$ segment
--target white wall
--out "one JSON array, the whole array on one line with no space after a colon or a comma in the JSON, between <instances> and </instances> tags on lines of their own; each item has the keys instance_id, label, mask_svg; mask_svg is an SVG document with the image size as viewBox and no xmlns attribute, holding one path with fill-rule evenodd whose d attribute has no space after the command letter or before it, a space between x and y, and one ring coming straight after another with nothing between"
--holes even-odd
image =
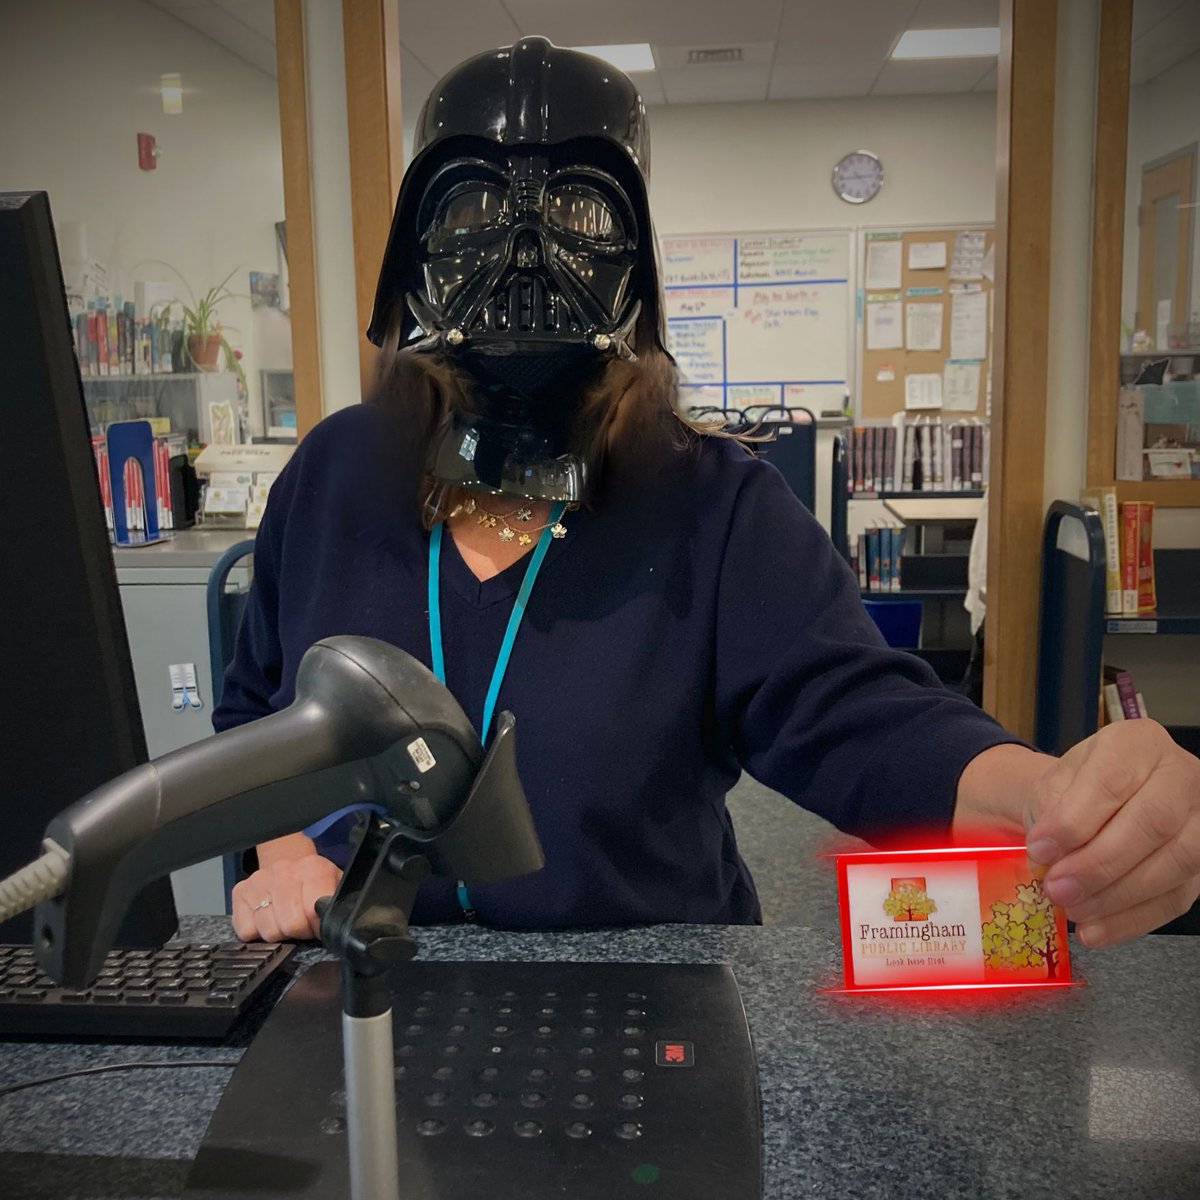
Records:
<instances>
[{"instance_id":1,"label":"white wall","mask_svg":"<svg viewBox=\"0 0 1200 1200\"><path fill-rule=\"evenodd\" d=\"M202 293L236 268L231 290L248 293L250 270L277 271L274 223L284 217L276 81L144 0L4 0L0 9L0 190L48 190L56 223L85 222L89 255L108 264L113 292L132 300L134 277L178 281L160 268L134 269L151 259L161 259L176 267L195 293ZM253 313L248 300L225 305L219 312L232 344L243 349L253 413L258 404L258 366L290 367L290 339L276 326L288 324L276 313ZM184 89L184 112L175 116L163 115L159 82L165 72L180 72ZM136 133L153 133L162 151L156 171L138 169Z\"/></svg>"},{"instance_id":2,"label":"white wall","mask_svg":"<svg viewBox=\"0 0 1200 1200\"><path fill-rule=\"evenodd\" d=\"M1122 320L1132 332L1136 307L1138 247L1138 211L1144 166L1200 141L1200 51L1146 83L1131 88L1130 103L1122 299ZM1190 313L1174 315L1176 321L1186 318L1200 322L1200 209L1193 209L1192 255Z\"/></svg>"},{"instance_id":3,"label":"white wall","mask_svg":"<svg viewBox=\"0 0 1200 1200\"><path fill-rule=\"evenodd\" d=\"M995 93L960 95L874 98L656 107L650 111L652 154L651 206L658 234L858 226L984 223L993 220L995 197ZM877 198L855 207L838 199L829 183L833 166L846 152L867 149L882 158L886 180Z\"/></svg>"}]
</instances>

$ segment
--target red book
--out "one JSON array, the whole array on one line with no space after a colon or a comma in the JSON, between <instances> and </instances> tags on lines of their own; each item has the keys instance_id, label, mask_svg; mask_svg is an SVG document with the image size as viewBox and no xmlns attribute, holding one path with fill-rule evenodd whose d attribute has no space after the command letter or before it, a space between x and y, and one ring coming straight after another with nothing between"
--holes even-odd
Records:
<instances>
[{"instance_id":1,"label":"red book","mask_svg":"<svg viewBox=\"0 0 1200 1200\"><path fill-rule=\"evenodd\" d=\"M108 321L106 311L100 310L95 314L96 318L98 357L99 375L104 376L109 375L109 367L110 359L108 337Z\"/></svg>"},{"instance_id":2,"label":"red book","mask_svg":"<svg viewBox=\"0 0 1200 1200\"><path fill-rule=\"evenodd\" d=\"M1138 610L1139 614L1156 612L1156 595L1152 535L1154 506L1152 502L1138 502L1138 557L1137 574Z\"/></svg>"},{"instance_id":3,"label":"red book","mask_svg":"<svg viewBox=\"0 0 1200 1200\"><path fill-rule=\"evenodd\" d=\"M1139 514L1137 502L1123 502L1121 506L1121 528L1122 616L1136 616L1138 612L1138 564Z\"/></svg>"}]
</instances>

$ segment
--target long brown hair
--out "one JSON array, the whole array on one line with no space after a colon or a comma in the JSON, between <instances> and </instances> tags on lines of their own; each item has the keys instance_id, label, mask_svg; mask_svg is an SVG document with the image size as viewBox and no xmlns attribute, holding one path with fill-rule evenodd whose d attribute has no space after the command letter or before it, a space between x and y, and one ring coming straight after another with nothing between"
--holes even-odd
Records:
<instances>
[{"instance_id":1,"label":"long brown hair","mask_svg":"<svg viewBox=\"0 0 1200 1200\"><path fill-rule=\"evenodd\" d=\"M745 444L746 436L726 433L719 417L693 421L678 408L678 370L673 360L659 346L651 322L643 316L635 330L636 361L613 360L581 399L574 438L594 477L605 478L601 468L608 465L624 471L654 470L694 447L700 435L732 437ZM427 529L454 513L467 495L466 490L443 485L424 472L432 445L447 431L455 415L470 417L479 414L470 382L445 356L399 346L398 328L393 326L378 355L378 384L368 402L388 412L402 428L406 449L421 466L418 497L422 520Z\"/></svg>"}]
</instances>

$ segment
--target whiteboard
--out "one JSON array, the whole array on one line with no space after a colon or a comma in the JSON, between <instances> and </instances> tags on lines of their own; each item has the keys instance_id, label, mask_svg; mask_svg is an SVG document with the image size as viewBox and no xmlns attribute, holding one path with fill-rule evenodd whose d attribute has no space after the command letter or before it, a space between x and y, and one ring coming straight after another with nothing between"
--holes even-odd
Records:
<instances>
[{"instance_id":1,"label":"whiteboard","mask_svg":"<svg viewBox=\"0 0 1200 1200\"><path fill-rule=\"evenodd\" d=\"M827 232L793 232L663 237L662 254L669 346L680 366L682 405L743 408L759 404L841 409L849 378L852 318L851 230Z\"/></svg>"}]
</instances>

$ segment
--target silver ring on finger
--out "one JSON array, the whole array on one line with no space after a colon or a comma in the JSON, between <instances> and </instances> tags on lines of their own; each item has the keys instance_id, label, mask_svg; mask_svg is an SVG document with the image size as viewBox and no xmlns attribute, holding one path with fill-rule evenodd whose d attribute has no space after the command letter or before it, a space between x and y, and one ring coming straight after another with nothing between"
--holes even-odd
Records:
<instances>
[{"instance_id":1,"label":"silver ring on finger","mask_svg":"<svg viewBox=\"0 0 1200 1200\"><path fill-rule=\"evenodd\" d=\"M258 904L254 906L256 911L270 907L272 903L271 897L265 897Z\"/></svg>"}]
</instances>

